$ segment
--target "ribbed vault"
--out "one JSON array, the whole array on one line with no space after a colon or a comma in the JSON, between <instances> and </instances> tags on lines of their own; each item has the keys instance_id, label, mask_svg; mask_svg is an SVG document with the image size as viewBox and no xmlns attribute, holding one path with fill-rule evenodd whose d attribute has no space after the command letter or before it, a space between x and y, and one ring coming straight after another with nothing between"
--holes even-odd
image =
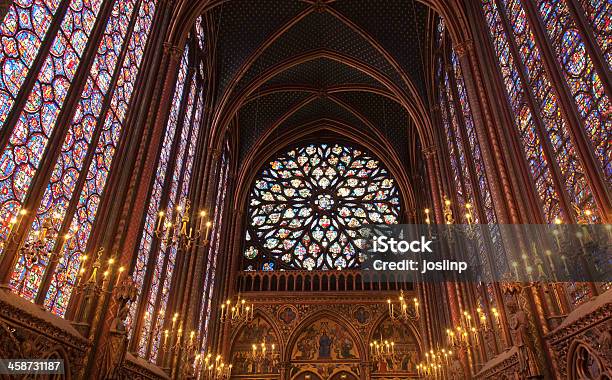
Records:
<instances>
[{"instance_id":1,"label":"ribbed vault","mask_svg":"<svg viewBox=\"0 0 612 380\"><path fill-rule=\"evenodd\" d=\"M261 162L255 159L266 146L284 144L278 137L299 133L302 128L319 123L337 126L349 126L354 134L361 133L391 150L384 158L388 160L396 160L395 165L409 173L422 166L421 147L433 145L429 107L431 96L429 92L430 65L426 61L429 55L437 13L424 2L413 0L371 0L358 2L347 0L232 0L199 7L205 11L205 28L211 32L215 41L214 91L210 112L211 124L215 134L210 145L217 145L228 130L238 139L239 166L245 171L257 169ZM343 128L335 128L334 134L343 135Z\"/></svg>"}]
</instances>

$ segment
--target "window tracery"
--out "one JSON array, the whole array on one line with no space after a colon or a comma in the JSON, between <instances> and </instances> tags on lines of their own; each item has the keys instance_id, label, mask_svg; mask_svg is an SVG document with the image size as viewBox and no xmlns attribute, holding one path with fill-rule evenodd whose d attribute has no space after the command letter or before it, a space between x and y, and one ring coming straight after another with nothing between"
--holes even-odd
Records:
<instances>
[{"instance_id":1,"label":"window tracery","mask_svg":"<svg viewBox=\"0 0 612 380\"><path fill-rule=\"evenodd\" d=\"M247 269L267 270L286 269L341 269L359 267L358 252L363 240L359 230L365 224L397 224L400 216L400 205L399 194L394 180L380 161L365 151L341 144L313 144L296 147L286 152L271 161L263 168L252 189L248 209L248 221L244 255L247 260Z\"/></svg>"},{"instance_id":2,"label":"window tracery","mask_svg":"<svg viewBox=\"0 0 612 380\"><path fill-rule=\"evenodd\" d=\"M47 307L56 314L63 316L78 275L81 255L85 252L99 203L105 189L106 181L123 127L156 9L156 0L110 1L106 11L102 0L80 1L58 1L26 0L13 2L0 27L3 48L0 52L0 64L5 74L0 77L0 130L8 135L0 160L0 238L6 239L11 231L11 221L27 203L30 209L27 228L16 239L29 244L39 238L45 222L52 227L45 243L49 254L30 260L22 256L16 264L10 286L29 301L42 296ZM44 177L39 171L43 155L51 163L49 179L45 183L38 181L43 190L39 200L31 187L38 176ZM58 265L49 267L51 254L59 257ZM50 285L41 283L46 270L51 278ZM65 109L69 98L75 99L74 108ZM87 49L95 50L90 59L85 60ZM49 147L53 144L60 146L56 153ZM26 100L21 103L15 102L17 95ZM101 25L98 33L94 25ZM59 28L50 28L55 23Z\"/></svg>"}]
</instances>

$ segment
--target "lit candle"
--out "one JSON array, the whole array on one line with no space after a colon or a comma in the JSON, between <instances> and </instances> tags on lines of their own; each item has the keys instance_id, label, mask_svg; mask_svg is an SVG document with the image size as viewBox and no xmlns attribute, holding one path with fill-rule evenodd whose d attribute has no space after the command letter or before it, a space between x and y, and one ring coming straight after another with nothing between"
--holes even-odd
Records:
<instances>
[{"instance_id":1,"label":"lit candle","mask_svg":"<svg viewBox=\"0 0 612 380\"><path fill-rule=\"evenodd\" d=\"M161 225L163 221L164 216L164 212L163 211L159 211L158 215L158 219L156 228L156 232L158 232L159 233Z\"/></svg>"},{"instance_id":2,"label":"lit candle","mask_svg":"<svg viewBox=\"0 0 612 380\"><path fill-rule=\"evenodd\" d=\"M471 225L472 223L471 205L470 203L466 203L465 206L466 210L466 214L465 215L468 225Z\"/></svg>"},{"instance_id":3,"label":"lit candle","mask_svg":"<svg viewBox=\"0 0 612 380\"><path fill-rule=\"evenodd\" d=\"M496 308L492 308L492 312L495 318L496 322L496 323L499 327L500 323L500 315L497 309Z\"/></svg>"},{"instance_id":4,"label":"lit candle","mask_svg":"<svg viewBox=\"0 0 612 380\"><path fill-rule=\"evenodd\" d=\"M22 209L18 212L17 217L12 217L9 223L10 225L10 229L9 234L13 229L18 230L20 226L20 224L23 218L27 213L27 209Z\"/></svg>"},{"instance_id":5,"label":"lit candle","mask_svg":"<svg viewBox=\"0 0 612 380\"><path fill-rule=\"evenodd\" d=\"M559 235L559 231L555 228L552 232L556 242L557 248L559 250L561 249L560 244Z\"/></svg>"},{"instance_id":6,"label":"lit candle","mask_svg":"<svg viewBox=\"0 0 612 380\"><path fill-rule=\"evenodd\" d=\"M172 329L170 330L174 331L175 325L178 317L178 313L175 313L172 319Z\"/></svg>"},{"instance_id":7,"label":"lit candle","mask_svg":"<svg viewBox=\"0 0 612 380\"><path fill-rule=\"evenodd\" d=\"M583 232L579 231L575 234L578 239L580 243L580 245L583 251L585 250L584 241L584 236Z\"/></svg>"},{"instance_id":8,"label":"lit candle","mask_svg":"<svg viewBox=\"0 0 612 380\"><path fill-rule=\"evenodd\" d=\"M554 263L552 259L552 251L548 250L546 250L545 253L546 256L550 266L553 274L556 274L556 271Z\"/></svg>"},{"instance_id":9,"label":"lit candle","mask_svg":"<svg viewBox=\"0 0 612 380\"><path fill-rule=\"evenodd\" d=\"M518 267L518 263L515 261L513 261L512 264L515 274L516 279L517 283L519 280Z\"/></svg>"},{"instance_id":10,"label":"lit candle","mask_svg":"<svg viewBox=\"0 0 612 380\"><path fill-rule=\"evenodd\" d=\"M166 228L165 239L168 240L170 236L172 224L172 223L168 221L164 224L165 230Z\"/></svg>"},{"instance_id":11,"label":"lit candle","mask_svg":"<svg viewBox=\"0 0 612 380\"><path fill-rule=\"evenodd\" d=\"M17 218L16 217L12 217L9 222L9 235L13 230L17 222Z\"/></svg>"},{"instance_id":12,"label":"lit candle","mask_svg":"<svg viewBox=\"0 0 612 380\"><path fill-rule=\"evenodd\" d=\"M207 223L206 221L206 224L205 239L203 240L208 241L210 228L212 224L209 220Z\"/></svg>"},{"instance_id":13,"label":"lit candle","mask_svg":"<svg viewBox=\"0 0 612 380\"><path fill-rule=\"evenodd\" d=\"M205 210L201 210L199 214L200 217L199 220L197 228L197 230L200 234L201 232L201 228L204 221L206 217L207 213Z\"/></svg>"},{"instance_id":14,"label":"lit candle","mask_svg":"<svg viewBox=\"0 0 612 380\"><path fill-rule=\"evenodd\" d=\"M480 316L480 320L482 325L484 328L485 329L487 329L487 319L485 315L486 314L481 314Z\"/></svg>"},{"instance_id":15,"label":"lit candle","mask_svg":"<svg viewBox=\"0 0 612 380\"><path fill-rule=\"evenodd\" d=\"M122 265L119 269L119 273L118 273L116 282L115 286L118 286L120 282L122 276L122 272L123 273L125 269Z\"/></svg>"},{"instance_id":16,"label":"lit candle","mask_svg":"<svg viewBox=\"0 0 612 380\"><path fill-rule=\"evenodd\" d=\"M567 259L565 255L561 255L561 259L564 267L564 269L567 275L569 276L569 272L570 274L567 264Z\"/></svg>"}]
</instances>

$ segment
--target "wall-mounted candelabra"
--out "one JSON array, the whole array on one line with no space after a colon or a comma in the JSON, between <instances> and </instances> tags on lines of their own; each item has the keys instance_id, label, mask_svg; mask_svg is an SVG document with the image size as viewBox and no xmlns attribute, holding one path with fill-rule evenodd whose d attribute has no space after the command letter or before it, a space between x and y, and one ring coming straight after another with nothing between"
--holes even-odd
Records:
<instances>
[{"instance_id":1,"label":"wall-mounted candelabra","mask_svg":"<svg viewBox=\"0 0 612 380\"><path fill-rule=\"evenodd\" d=\"M276 345L272 343L268 344L265 340L263 342L257 343L252 344L252 350L250 354L250 358L254 365L257 373L273 373L278 366L280 362L280 353L277 349Z\"/></svg>"},{"instance_id":2,"label":"wall-mounted candelabra","mask_svg":"<svg viewBox=\"0 0 612 380\"><path fill-rule=\"evenodd\" d=\"M380 369L384 367L387 368L389 363L396 363L400 361L400 357L396 353L395 346L395 342L387 340L383 340L382 338L379 340L375 340L372 342L370 342L370 353L372 361L375 363L375 367Z\"/></svg>"},{"instance_id":3,"label":"wall-mounted candelabra","mask_svg":"<svg viewBox=\"0 0 612 380\"><path fill-rule=\"evenodd\" d=\"M424 361L416 365L417 372L420 377L428 379L441 379L439 380L450 378L452 371L452 366L456 359L452 350L440 349L435 351L431 350L423 355Z\"/></svg>"},{"instance_id":4,"label":"wall-mounted candelabra","mask_svg":"<svg viewBox=\"0 0 612 380\"><path fill-rule=\"evenodd\" d=\"M412 302L408 301L404 294L403 290L401 290L397 300L397 304L391 299L387 300L389 315L392 321L402 320L408 322L417 322L420 318L419 303L417 298L413 298Z\"/></svg>"},{"instance_id":5,"label":"wall-mounted candelabra","mask_svg":"<svg viewBox=\"0 0 612 380\"><path fill-rule=\"evenodd\" d=\"M64 241L67 241L78 231L76 230L59 237L61 230L57 227L61 221L60 214L54 213L43 219L38 228L34 230L22 244L18 246L16 258L21 258L25 274L21 276L21 281L17 284L16 288L20 293L24 286L29 273L42 259L50 263L57 260L57 254L53 254L54 245L55 240L59 238ZM0 242L0 249L4 249L9 243L18 245L20 241L18 231L22 224L24 218L29 212L25 209L20 209L16 216L12 217L9 222L9 231L6 239ZM45 277L50 276L52 273L45 273Z\"/></svg>"},{"instance_id":6,"label":"wall-mounted candelabra","mask_svg":"<svg viewBox=\"0 0 612 380\"><path fill-rule=\"evenodd\" d=\"M221 312L220 319L222 323L238 324L243 322L247 323L253 320L254 316L254 304L248 304L248 302L238 294L235 303L228 299L225 303L221 304Z\"/></svg>"},{"instance_id":7,"label":"wall-mounted candelabra","mask_svg":"<svg viewBox=\"0 0 612 380\"><path fill-rule=\"evenodd\" d=\"M172 210L160 210L157 215L156 227L154 232L156 237L166 246L175 245L180 248L187 249L191 248L194 244L197 246L201 245L203 246L208 244L210 231L212 224L207 218L207 211L201 210L198 214L197 221L192 221L191 210L191 205L189 200L182 201L183 207L180 203ZM202 243L198 244L201 239Z\"/></svg>"},{"instance_id":8,"label":"wall-mounted candelabra","mask_svg":"<svg viewBox=\"0 0 612 380\"><path fill-rule=\"evenodd\" d=\"M233 366L232 364L229 364L224 361L221 355L215 355L211 353L205 354L199 353L195 355L193 366L197 379L204 380L225 380L230 378Z\"/></svg>"}]
</instances>

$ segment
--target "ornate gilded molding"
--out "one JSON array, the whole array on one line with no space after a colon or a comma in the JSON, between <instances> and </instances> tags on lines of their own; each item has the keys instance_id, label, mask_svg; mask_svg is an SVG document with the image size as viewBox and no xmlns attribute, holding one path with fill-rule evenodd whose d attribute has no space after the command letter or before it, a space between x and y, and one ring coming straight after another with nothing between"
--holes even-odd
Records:
<instances>
[{"instance_id":1,"label":"ornate gilded molding","mask_svg":"<svg viewBox=\"0 0 612 380\"><path fill-rule=\"evenodd\" d=\"M579 307L565 319L558 328L547 335L546 339L557 361L559 371L562 378L569 378L572 368L576 365L578 350L580 346L590 353L592 360L597 360L603 373L612 374L612 321L611 317L612 313L612 289Z\"/></svg>"},{"instance_id":2,"label":"ornate gilded molding","mask_svg":"<svg viewBox=\"0 0 612 380\"><path fill-rule=\"evenodd\" d=\"M120 378L124 379L143 380L161 380L170 379L170 376L160 368L139 358L134 357L132 354L128 353L122 369Z\"/></svg>"},{"instance_id":3,"label":"ornate gilded molding","mask_svg":"<svg viewBox=\"0 0 612 380\"><path fill-rule=\"evenodd\" d=\"M518 374L519 360L518 347L513 347L508 350L495 357L484 365L483 369L475 375L475 379L511 378L515 378L515 374Z\"/></svg>"},{"instance_id":4,"label":"ornate gilded molding","mask_svg":"<svg viewBox=\"0 0 612 380\"><path fill-rule=\"evenodd\" d=\"M0 293L0 358L56 358L64 360L64 366L71 378L79 378L83 370L87 352L90 348L90 342L85 338L65 320L3 289Z\"/></svg>"},{"instance_id":5,"label":"ornate gilded molding","mask_svg":"<svg viewBox=\"0 0 612 380\"><path fill-rule=\"evenodd\" d=\"M184 52L184 48L179 47L173 44L168 42L165 42L161 45L163 45L163 50L164 54L170 54L172 58L177 59L179 59L183 52Z\"/></svg>"}]
</instances>

